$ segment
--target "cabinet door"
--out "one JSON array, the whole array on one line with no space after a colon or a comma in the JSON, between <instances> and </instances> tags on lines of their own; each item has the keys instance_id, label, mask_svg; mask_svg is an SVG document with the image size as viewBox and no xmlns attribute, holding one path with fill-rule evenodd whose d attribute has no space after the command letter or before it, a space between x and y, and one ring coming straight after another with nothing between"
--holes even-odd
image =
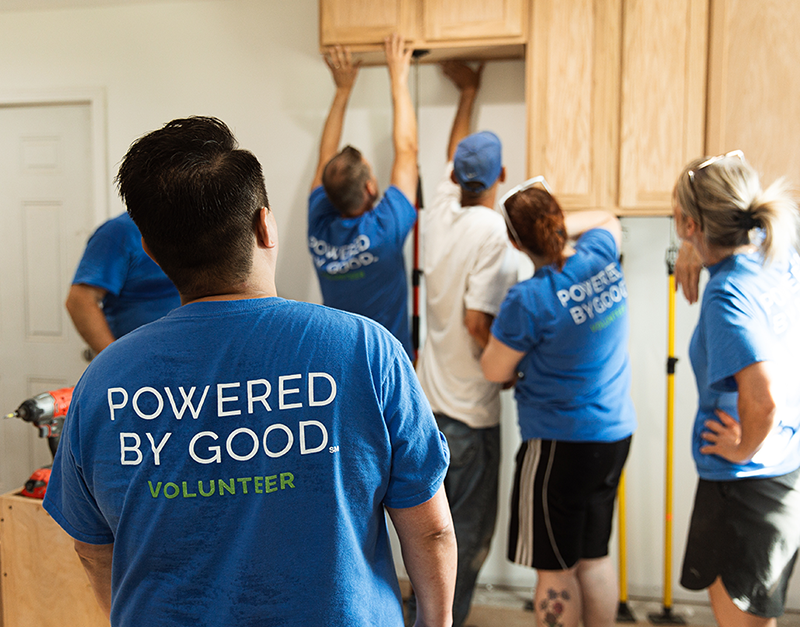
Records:
<instances>
[{"instance_id":1,"label":"cabinet door","mask_svg":"<svg viewBox=\"0 0 800 627\"><path fill-rule=\"evenodd\" d=\"M617 148L618 122L617 108L618 96L621 0L534 0L532 5L531 40L527 52L528 166L529 176L544 175L564 208L607 207L611 205L613 158Z\"/></svg>"},{"instance_id":2,"label":"cabinet door","mask_svg":"<svg viewBox=\"0 0 800 627\"><path fill-rule=\"evenodd\" d=\"M525 20L528 0L421 0L424 6L424 38L428 41L483 39L515 37L522 38L525 34Z\"/></svg>"},{"instance_id":3,"label":"cabinet door","mask_svg":"<svg viewBox=\"0 0 800 627\"><path fill-rule=\"evenodd\" d=\"M396 31L408 39L418 38L417 0L320 0L320 43L322 47L338 44L381 44L384 37Z\"/></svg>"},{"instance_id":4,"label":"cabinet door","mask_svg":"<svg viewBox=\"0 0 800 627\"><path fill-rule=\"evenodd\" d=\"M800 180L800 54L800 3L795 0L713 0L711 4L711 37L709 75L707 150L708 154L719 154L739 148L761 174L765 185L784 175L796 185Z\"/></svg>"},{"instance_id":5,"label":"cabinet door","mask_svg":"<svg viewBox=\"0 0 800 627\"><path fill-rule=\"evenodd\" d=\"M621 214L670 214L673 185L677 176L686 163L703 152L708 22L708 0L624 0L623 13L621 94L620 99L619 197L618 207Z\"/></svg>"}]
</instances>

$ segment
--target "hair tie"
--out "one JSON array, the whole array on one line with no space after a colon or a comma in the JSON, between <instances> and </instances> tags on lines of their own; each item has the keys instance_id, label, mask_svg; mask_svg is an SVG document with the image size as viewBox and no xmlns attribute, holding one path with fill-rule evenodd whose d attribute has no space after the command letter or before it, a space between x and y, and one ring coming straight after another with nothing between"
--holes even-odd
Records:
<instances>
[{"instance_id":1,"label":"hair tie","mask_svg":"<svg viewBox=\"0 0 800 627\"><path fill-rule=\"evenodd\" d=\"M744 230L748 231L762 226L761 220L755 217L754 216L752 210L748 209L741 212L739 216L739 224Z\"/></svg>"}]
</instances>

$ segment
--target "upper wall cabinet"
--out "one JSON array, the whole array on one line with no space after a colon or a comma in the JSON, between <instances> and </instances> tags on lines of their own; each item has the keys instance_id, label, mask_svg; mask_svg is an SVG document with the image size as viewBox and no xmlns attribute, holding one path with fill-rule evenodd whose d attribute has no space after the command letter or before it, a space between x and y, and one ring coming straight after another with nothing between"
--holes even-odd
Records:
<instances>
[{"instance_id":1,"label":"upper wall cabinet","mask_svg":"<svg viewBox=\"0 0 800 627\"><path fill-rule=\"evenodd\" d=\"M382 47L383 37L397 31L409 40L414 48L431 50L426 61L437 61L447 58L480 59L523 57L527 31L527 0L320 0L320 43L322 48L337 44L347 44L367 63L383 63Z\"/></svg>"},{"instance_id":2,"label":"upper wall cabinet","mask_svg":"<svg viewBox=\"0 0 800 627\"><path fill-rule=\"evenodd\" d=\"M527 57L529 128L528 170L531 175L544 174L565 208L605 207L623 215L667 215L671 210L671 194L675 179L686 162L703 151L708 18L708 0L533 0L531 39Z\"/></svg>"},{"instance_id":3,"label":"upper wall cabinet","mask_svg":"<svg viewBox=\"0 0 800 627\"><path fill-rule=\"evenodd\" d=\"M785 175L796 187L800 182L800 42L797 32L800 21L800 4L795 0L713 0L711 4L711 34L708 101L707 152L715 156L739 148L762 176L765 186Z\"/></svg>"}]
</instances>

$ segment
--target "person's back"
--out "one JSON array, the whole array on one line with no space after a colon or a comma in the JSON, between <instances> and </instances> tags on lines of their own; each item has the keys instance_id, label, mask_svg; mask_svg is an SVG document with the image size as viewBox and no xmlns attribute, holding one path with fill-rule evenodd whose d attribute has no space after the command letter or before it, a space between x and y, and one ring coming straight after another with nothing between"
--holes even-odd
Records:
<instances>
[{"instance_id":1,"label":"person's back","mask_svg":"<svg viewBox=\"0 0 800 627\"><path fill-rule=\"evenodd\" d=\"M418 417L404 413L405 391L394 387L411 370L399 344L372 322L316 306L274 299L193 303L113 344L100 354L76 390L70 420L94 435L90 442L77 443L73 431L64 443L89 480L100 517L113 522L107 540L115 542L114 571L118 582L112 619L114 625L280 625L398 625L402 621L395 573L382 508L414 505L433 496L444 473L440 444L416 436ZM392 455L392 439L401 437L414 451L413 460ZM424 459L432 481L420 480L416 463ZM348 357L342 358L341 342L348 346Z\"/></svg>"},{"instance_id":2,"label":"person's back","mask_svg":"<svg viewBox=\"0 0 800 627\"><path fill-rule=\"evenodd\" d=\"M260 163L251 152L239 149L227 125L213 118L177 119L133 142L118 173L120 194L142 234L143 245L179 289L183 306L113 343L90 364L75 389L43 506L71 536L98 601L114 627L185 625L397 625L403 618L384 514L392 517L412 585L421 590L426 625L449 626L455 566L455 541L442 482L448 463L448 450L401 345L380 325L355 315L278 298L275 280L278 245L276 221L269 207Z\"/></svg>"},{"instance_id":3,"label":"person's back","mask_svg":"<svg viewBox=\"0 0 800 627\"><path fill-rule=\"evenodd\" d=\"M495 426L500 412L499 385L485 380L480 365L481 346L472 338L464 321L465 310L496 313L507 290L516 280L516 253L509 247L502 217L492 209L481 205L463 207L460 200L460 187L449 180L449 175L439 183L437 202L423 214L425 291L426 295L426 342L421 353L418 368L420 380L434 409L476 427Z\"/></svg>"}]
</instances>

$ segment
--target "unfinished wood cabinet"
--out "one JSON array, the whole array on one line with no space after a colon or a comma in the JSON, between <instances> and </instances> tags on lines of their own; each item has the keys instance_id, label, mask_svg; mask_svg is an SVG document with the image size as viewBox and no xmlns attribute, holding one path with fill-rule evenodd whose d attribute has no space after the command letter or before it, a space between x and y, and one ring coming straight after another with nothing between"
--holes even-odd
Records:
<instances>
[{"instance_id":1,"label":"unfinished wood cabinet","mask_svg":"<svg viewBox=\"0 0 800 627\"><path fill-rule=\"evenodd\" d=\"M522 38L525 34L524 21L528 0L422 0L423 12L424 36L426 41L450 41L478 39L511 38Z\"/></svg>"},{"instance_id":2,"label":"unfinished wood cabinet","mask_svg":"<svg viewBox=\"0 0 800 627\"><path fill-rule=\"evenodd\" d=\"M470 59L522 58L526 41L528 0L320 0L320 48L338 44L347 45L367 64L384 62L382 48L384 37L394 32L402 34L414 48L430 51L422 60L430 62L456 58Z\"/></svg>"},{"instance_id":3,"label":"unfinished wood cabinet","mask_svg":"<svg viewBox=\"0 0 800 627\"><path fill-rule=\"evenodd\" d=\"M108 627L109 623L98 605L86 574L73 547L73 541L43 509L41 500L23 497L14 492L0 496L0 566L2 570L2 604L2 627L58 627L69 626L92 627Z\"/></svg>"},{"instance_id":4,"label":"unfinished wood cabinet","mask_svg":"<svg viewBox=\"0 0 800 627\"><path fill-rule=\"evenodd\" d=\"M691 158L703 152L708 9L706 0L533 0L531 40L527 55L529 129L528 168L530 175L544 174L565 208L607 208L623 215L668 215L671 211L671 191L680 169Z\"/></svg>"},{"instance_id":5,"label":"unfinished wood cabinet","mask_svg":"<svg viewBox=\"0 0 800 627\"><path fill-rule=\"evenodd\" d=\"M381 43L386 35L396 31L402 33L404 37L414 40L420 37L417 0L320 0L320 43L323 48L338 44L355 46Z\"/></svg>"},{"instance_id":6,"label":"unfinished wood cabinet","mask_svg":"<svg viewBox=\"0 0 800 627\"><path fill-rule=\"evenodd\" d=\"M796 35L800 24L800 4L795 0L712 0L708 104L707 153L715 156L739 148L759 172L765 185L784 175L796 186L800 181L800 66L800 38Z\"/></svg>"}]
</instances>

